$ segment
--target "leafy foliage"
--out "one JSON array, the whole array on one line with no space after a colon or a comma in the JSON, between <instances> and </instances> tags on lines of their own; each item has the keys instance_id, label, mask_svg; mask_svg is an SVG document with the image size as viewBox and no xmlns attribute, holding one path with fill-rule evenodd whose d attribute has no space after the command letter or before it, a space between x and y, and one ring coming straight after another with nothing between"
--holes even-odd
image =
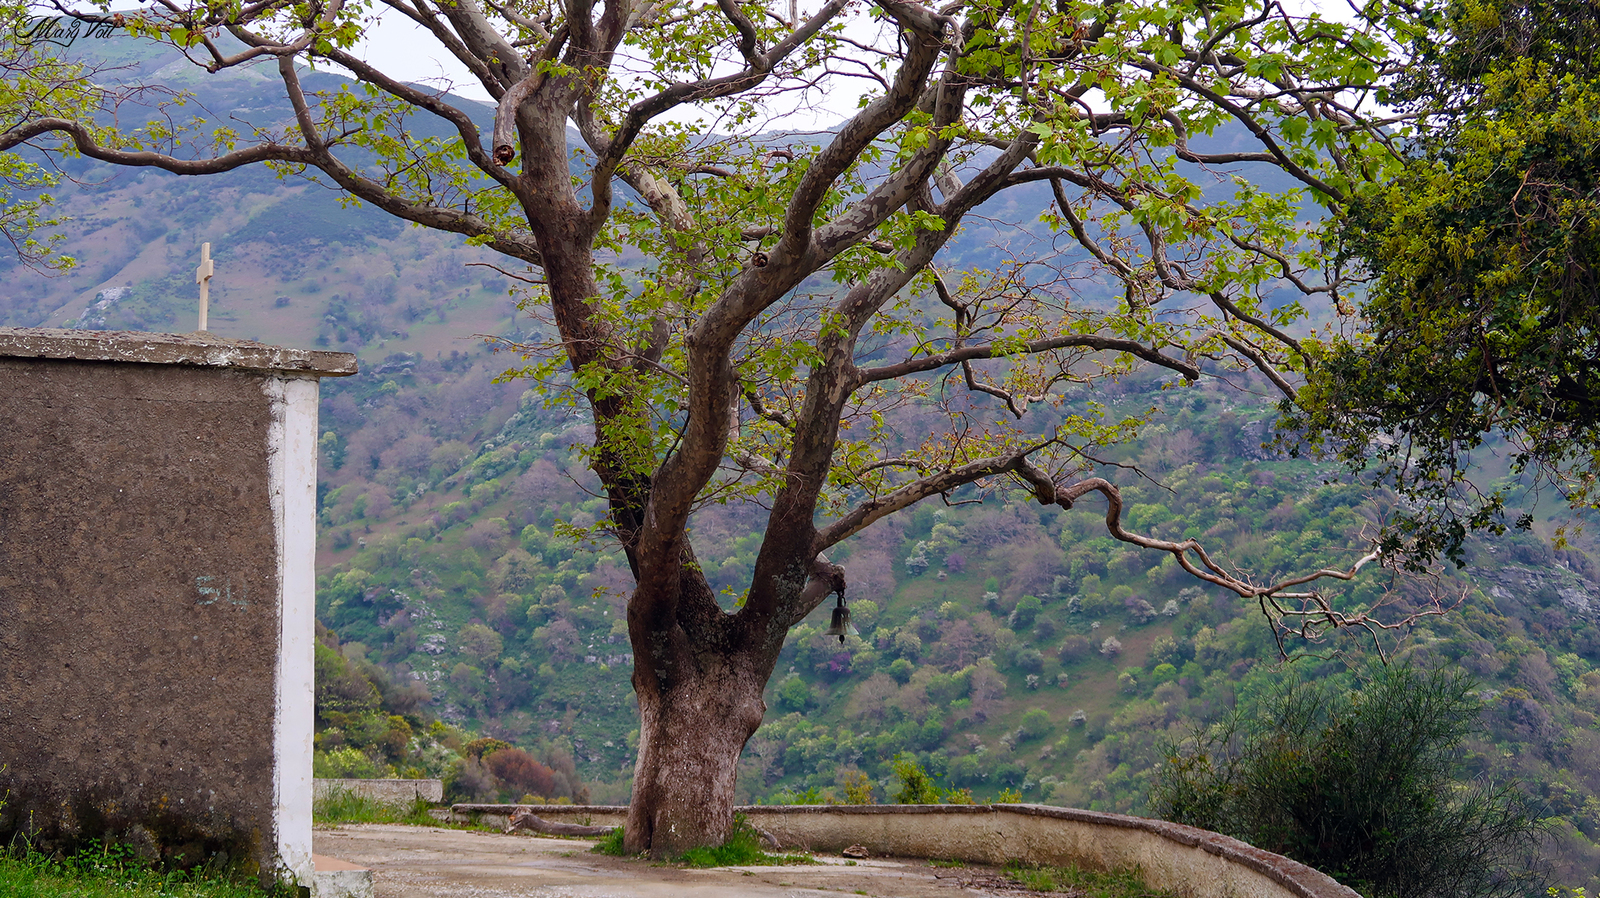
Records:
<instances>
[{"instance_id":1,"label":"leafy foliage","mask_svg":"<svg viewBox=\"0 0 1600 898\"><path fill-rule=\"evenodd\" d=\"M1385 898L1513 895L1535 876L1531 863L1540 834L1539 815L1516 787L1457 783L1461 744L1476 728L1481 705L1467 676L1397 667L1377 671L1358 693L1344 692L1334 685L1293 680L1202 734L1196 744L1174 753L1151 798L1156 813L1168 819L1229 834L1262 848L1292 857L1327 873L1365 894Z\"/></svg>"},{"instance_id":2,"label":"leafy foliage","mask_svg":"<svg viewBox=\"0 0 1600 898\"><path fill-rule=\"evenodd\" d=\"M0 5L0 32L8 36L0 45L0 119L3 126L41 115L83 115L94 109L97 101L91 79L94 74L82 65L62 57L56 44L38 37L25 40L37 24L28 3L8 0ZM0 270L19 264L56 274L71 269L74 260L55 251L62 235L45 233L63 224L52 212L53 197L47 191L59 183L59 175L49 167L18 152L0 152L0 235L12 248Z\"/></svg>"},{"instance_id":3,"label":"leafy foliage","mask_svg":"<svg viewBox=\"0 0 1600 898\"><path fill-rule=\"evenodd\" d=\"M0 853L0 892L11 898L288 898L297 892L288 883L266 890L254 879L233 878L220 872L198 869L190 871L157 869L123 846L95 844L65 858L44 855L15 845Z\"/></svg>"},{"instance_id":4,"label":"leafy foliage","mask_svg":"<svg viewBox=\"0 0 1600 898\"><path fill-rule=\"evenodd\" d=\"M1468 531L1532 525L1532 518L1507 511L1507 493L1539 483L1551 483L1575 507L1595 507L1600 441L1600 377L1592 361L1600 355L1600 143L1600 75L1592 51L1600 20L1590 3L1455 0L1416 7L1410 42L1416 56L1390 97L1418 122L1407 138L1404 168L1352 204L1340 225L1341 250L1374 278L1358 309L1359 330L1314 346L1316 361L1289 419L1348 462L1422 502L1399 518L1384 548L1410 551L1424 563L1442 552L1459 563ZM1509 480L1485 484L1471 467L1489 457L1502 434L1512 460Z\"/></svg>"},{"instance_id":5,"label":"leafy foliage","mask_svg":"<svg viewBox=\"0 0 1600 898\"><path fill-rule=\"evenodd\" d=\"M917 762L915 758L902 755L896 757L893 765L895 774L901 784L893 799L899 804L936 804L941 802L942 792Z\"/></svg>"}]
</instances>

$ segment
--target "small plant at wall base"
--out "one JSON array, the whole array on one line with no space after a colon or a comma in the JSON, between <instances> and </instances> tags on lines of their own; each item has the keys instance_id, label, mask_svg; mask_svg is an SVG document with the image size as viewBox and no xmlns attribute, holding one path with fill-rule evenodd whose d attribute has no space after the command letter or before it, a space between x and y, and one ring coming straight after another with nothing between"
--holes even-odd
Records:
<instances>
[{"instance_id":1,"label":"small plant at wall base","mask_svg":"<svg viewBox=\"0 0 1600 898\"><path fill-rule=\"evenodd\" d=\"M27 849L0 852L0 894L12 898L292 898L298 891L288 884L264 891L257 883L237 881L213 872L201 871L158 871L140 859L127 846L95 844L67 858L52 857Z\"/></svg>"},{"instance_id":2,"label":"small plant at wall base","mask_svg":"<svg viewBox=\"0 0 1600 898\"><path fill-rule=\"evenodd\" d=\"M1229 835L1317 868L1371 898L1503 898L1524 892L1537 875L1541 822L1517 787L1457 781L1462 741L1477 729L1480 703L1465 675L1387 667L1373 673L1360 691L1294 680L1201 734L1186 748L1173 750L1150 803L1156 816Z\"/></svg>"},{"instance_id":3,"label":"small plant at wall base","mask_svg":"<svg viewBox=\"0 0 1600 898\"><path fill-rule=\"evenodd\" d=\"M591 849L592 853L621 857L626 855L624 844L624 827L618 826L609 833L599 838L596 843Z\"/></svg>"},{"instance_id":4,"label":"small plant at wall base","mask_svg":"<svg viewBox=\"0 0 1600 898\"><path fill-rule=\"evenodd\" d=\"M817 863L811 856L803 854L769 854L761 848L761 835L742 815L738 815L730 837L722 845L688 850L677 858L680 863L692 868L809 864ZM623 857L627 856L623 827L617 827L599 839L592 849L592 853Z\"/></svg>"},{"instance_id":5,"label":"small plant at wall base","mask_svg":"<svg viewBox=\"0 0 1600 898\"><path fill-rule=\"evenodd\" d=\"M1047 892L1068 892L1076 898L1171 898L1171 893L1153 890L1146 885L1139 869L1099 872L1086 870L1075 865L1056 867L1023 863L1014 860L1005 864L1004 873L1011 882L1029 890Z\"/></svg>"},{"instance_id":6,"label":"small plant at wall base","mask_svg":"<svg viewBox=\"0 0 1600 898\"><path fill-rule=\"evenodd\" d=\"M690 849L679 856L678 860L686 866L694 868L704 868L734 866L812 864L817 862L811 856L803 854L769 854L762 849L762 835L741 815L737 815L730 836L722 845Z\"/></svg>"}]
</instances>

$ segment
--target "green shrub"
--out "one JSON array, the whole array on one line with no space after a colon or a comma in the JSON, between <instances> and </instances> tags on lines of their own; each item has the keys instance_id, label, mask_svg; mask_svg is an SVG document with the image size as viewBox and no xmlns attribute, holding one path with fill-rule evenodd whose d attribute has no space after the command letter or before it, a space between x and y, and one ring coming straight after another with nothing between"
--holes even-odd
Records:
<instances>
[{"instance_id":1,"label":"green shrub","mask_svg":"<svg viewBox=\"0 0 1600 898\"><path fill-rule=\"evenodd\" d=\"M1009 625L1014 629L1020 631L1030 628L1034 623L1042 607L1042 601L1034 595L1023 595L1010 615Z\"/></svg>"},{"instance_id":2,"label":"green shrub","mask_svg":"<svg viewBox=\"0 0 1600 898\"><path fill-rule=\"evenodd\" d=\"M840 781L844 792L843 804L856 805L868 805L875 804L874 785L870 777L865 773L859 770L845 772Z\"/></svg>"},{"instance_id":3,"label":"green shrub","mask_svg":"<svg viewBox=\"0 0 1600 898\"><path fill-rule=\"evenodd\" d=\"M591 849L592 853L621 857L625 855L624 843L625 835L623 826L617 826L607 834L602 836Z\"/></svg>"},{"instance_id":4,"label":"green shrub","mask_svg":"<svg viewBox=\"0 0 1600 898\"><path fill-rule=\"evenodd\" d=\"M1360 692L1348 692L1328 683L1292 680L1254 706L1240 709L1185 750L1172 750L1151 798L1157 816L1223 833L1313 866L1371 898L1493 898L1521 893L1536 866L1540 825L1525 797L1514 787L1457 781L1462 740L1478 728L1480 706L1465 675L1400 668L1378 671Z\"/></svg>"},{"instance_id":5,"label":"green shrub","mask_svg":"<svg viewBox=\"0 0 1600 898\"><path fill-rule=\"evenodd\" d=\"M1042 709L1032 708L1024 714L1021 721L1020 734L1025 739L1035 739L1045 735L1052 729L1052 720L1050 715Z\"/></svg>"},{"instance_id":6,"label":"green shrub","mask_svg":"<svg viewBox=\"0 0 1600 898\"><path fill-rule=\"evenodd\" d=\"M720 846L697 848L684 852L677 860L689 867L700 868L738 866L804 864L816 863L810 855L774 855L763 852L759 833L740 815L735 817L735 825L727 840Z\"/></svg>"},{"instance_id":7,"label":"green shrub","mask_svg":"<svg viewBox=\"0 0 1600 898\"><path fill-rule=\"evenodd\" d=\"M895 795L895 802L901 804L938 804L943 793L913 756L901 754L895 757L893 764L894 773L902 785Z\"/></svg>"},{"instance_id":8,"label":"green shrub","mask_svg":"<svg viewBox=\"0 0 1600 898\"><path fill-rule=\"evenodd\" d=\"M339 779L368 779L385 777L389 772L386 765L381 766L364 752L353 747L313 752L313 774L316 778Z\"/></svg>"},{"instance_id":9,"label":"green shrub","mask_svg":"<svg viewBox=\"0 0 1600 898\"><path fill-rule=\"evenodd\" d=\"M802 791L791 789L781 790L772 796L770 803L776 805L817 805L829 803L827 798L819 787L812 786Z\"/></svg>"}]
</instances>

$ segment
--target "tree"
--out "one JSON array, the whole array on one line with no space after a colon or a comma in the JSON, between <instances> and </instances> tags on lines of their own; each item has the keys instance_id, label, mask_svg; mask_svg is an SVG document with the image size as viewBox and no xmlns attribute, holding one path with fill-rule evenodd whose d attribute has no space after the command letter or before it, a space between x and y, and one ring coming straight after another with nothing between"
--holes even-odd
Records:
<instances>
[{"instance_id":1,"label":"tree","mask_svg":"<svg viewBox=\"0 0 1600 898\"><path fill-rule=\"evenodd\" d=\"M1223 721L1184 750L1173 751L1152 796L1152 808L1163 818L1227 834L1318 868L1372 898L1483 897L1522 894L1533 872L1541 826L1530 802L1513 786L1458 782L1462 741L1479 727L1480 703L1466 675L1399 667L1377 670L1360 692L1343 691L1337 684L1289 681L1279 691Z\"/></svg>"},{"instance_id":2,"label":"tree","mask_svg":"<svg viewBox=\"0 0 1600 898\"><path fill-rule=\"evenodd\" d=\"M1391 99L1406 120L1405 165L1393 180L1350 204L1340 229L1342 251L1373 279L1354 316L1354 332L1317 348L1319 359L1291 417L1315 443L1336 447L1336 454L1420 502L1387 536L1387 549L1409 548L1420 562L1444 553L1459 563L1468 532L1531 525L1531 514L1512 521L1505 502L1516 485L1474 483L1472 466L1496 437L1508 442L1513 473L1531 485L1552 484L1573 507L1600 508L1600 368L1600 153L1600 71L1592 51L1600 32L1600 11L1587 2L1449 1L1413 6L1407 51L1414 61L1394 84Z\"/></svg>"},{"instance_id":3,"label":"tree","mask_svg":"<svg viewBox=\"0 0 1600 898\"><path fill-rule=\"evenodd\" d=\"M36 31L24 2L0 1L0 26L11 39L0 41L0 120L9 124L41 116L86 114L94 109L94 95L88 84L93 73L83 66L61 58L56 46ZM57 176L36 161L14 152L0 152L0 234L11 246L17 261L40 270L66 270L74 261L53 252L54 239L40 240L36 235L62 223L48 214L53 198L44 191L58 184Z\"/></svg>"},{"instance_id":4,"label":"tree","mask_svg":"<svg viewBox=\"0 0 1600 898\"><path fill-rule=\"evenodd\" d=\"M1339 206L1388 152L1362 124L1366 90L1387 64L1381 29L1288 15L1277 3L958 0L935 9L911 0L878 0L866 10L827 0L803 15L790 3L510 0L385 0L385 11L415 21L498 102L488 141L464 103L386 75L356 54L368 7L335 0L165 0L137 15L61 12L178 47L211 72L252 65L274 68L287 100L282 120L247 133L165 115L123 132L94 119L27 110L4 123L0 151L26 145L196 176L258 163L325 182L406 221L458 234L506 255L553 334L522 373L568 391L594 416L589 461L610 502L603 528L620 543L637 582L627 612L641 729L626 847L665 855L725 838L731 829L735 760L764 714L763 691L788 631L847 581L825 553L875 522L925 499L1019 487L1042 503L1064 507L1099 492L1116 538L1174 556L1187 571L1258 602L1281 628L1372 624L1367 614L1343 614L1308 583L1354 571L1321 571L1268 583L1226 569L1192 541L1151 539L1123 527L1121 495L1100 454L1135 435L1149 414L1112 415L1089 388L1145 365L1175 386L1246 368L1290 394L1303 351L1284 328L1303 311L1296 297L1334 294L1300 216L1305 197ZM722 607L698 565L687 527L703 503L752 500L770 510L749 583L734 609ZM1008 192L1046 236L975 271L956 268L947 247L976 209ZM864 90L860 108L826 133L743 136L828 92ZM885 409L918 404L931 431L900 435L884 422ZM317 92L305 87L309 65L342 67L355 82ZM1255 171L1287 186L1276 194L1233 174Z\"/></svg>"}]
</instances>

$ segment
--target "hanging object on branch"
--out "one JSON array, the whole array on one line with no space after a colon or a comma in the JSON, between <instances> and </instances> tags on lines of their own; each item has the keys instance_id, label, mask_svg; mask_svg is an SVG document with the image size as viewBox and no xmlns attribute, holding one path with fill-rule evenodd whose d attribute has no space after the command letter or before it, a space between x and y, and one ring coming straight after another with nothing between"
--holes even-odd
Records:
<instances>
[{"instance_id":1,"label":"hanging object on branch","mask_svg":"<svg viewBox=\"0 0 1600 898\"><path fill-rule=\"evenodd\" d=\"M824 632L824 636L837 636L841 644L845 641L846 636L859 636L859 630L850 624L850 613L847 607L843 588L837 592L837 601L835 609L833 609L830 627Z\"/></svg>"}]
</instances>

